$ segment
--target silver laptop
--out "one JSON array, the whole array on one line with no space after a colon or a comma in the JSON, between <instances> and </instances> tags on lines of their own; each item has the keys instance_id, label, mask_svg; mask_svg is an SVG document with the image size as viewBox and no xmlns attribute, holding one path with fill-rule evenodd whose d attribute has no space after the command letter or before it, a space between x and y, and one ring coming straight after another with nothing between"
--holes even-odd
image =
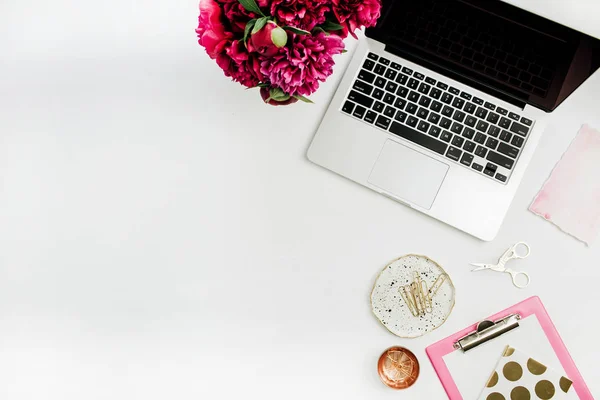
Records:
<instances>
[{"instance_id":1,"label":"silver laptop","mask_svg":"<svg viewBox=\"0 0 600 400\"><path fill-rule=\"evenodd\" d=\"M492 240L497 233L543 132L545 114L552 111L598 68L600 41L589 36L498 0L383 0L382 15L376 27L367 30L365 39L361 41L306 155L311 161L403 204L484 240Z\"/></svg>"}]
</instances>

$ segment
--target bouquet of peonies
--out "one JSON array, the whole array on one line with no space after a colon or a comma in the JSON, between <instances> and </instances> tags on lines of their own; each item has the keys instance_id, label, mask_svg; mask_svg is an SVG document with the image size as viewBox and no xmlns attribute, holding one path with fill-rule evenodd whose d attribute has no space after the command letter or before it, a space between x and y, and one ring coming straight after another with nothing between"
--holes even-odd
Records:
<instances>
[{"instance_id":1,"label":"bouquet of peonies","mask_svg":"<svg viewBox=\"0 0 600 400\"><path fill-rule=\"evenodd\" d=\"M200 43L223 70L225 75L249 88L259 87L261 96L265 102L274 105L287 105L299 100L310 102L307 97L318 89L320 82L324 82L332 73L334 55L345 52L343 40L349 34L356 38L355 30L362 28L374 26L381 13L381 0L200 0L199 26L196 30Z\"/></svg>"}]
</instances>

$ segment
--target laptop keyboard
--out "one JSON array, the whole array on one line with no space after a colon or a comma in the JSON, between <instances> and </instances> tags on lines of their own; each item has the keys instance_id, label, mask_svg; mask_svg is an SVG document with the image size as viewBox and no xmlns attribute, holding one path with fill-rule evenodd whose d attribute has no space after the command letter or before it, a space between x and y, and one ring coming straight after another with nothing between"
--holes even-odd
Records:
<instances>
[{"instance_id":1,"label":"laptop keyboard","mask_svg":"<svg viewBox=\"0 0 600 400\"><path fill-rule=\"evenodd\" d=\"M412 142L476 172L487 176L500 183L507 183L533 124L532 120L514 113L432 78L373 53L369 52L342 107L343 112Z\"/></svg>"}]
</instances>

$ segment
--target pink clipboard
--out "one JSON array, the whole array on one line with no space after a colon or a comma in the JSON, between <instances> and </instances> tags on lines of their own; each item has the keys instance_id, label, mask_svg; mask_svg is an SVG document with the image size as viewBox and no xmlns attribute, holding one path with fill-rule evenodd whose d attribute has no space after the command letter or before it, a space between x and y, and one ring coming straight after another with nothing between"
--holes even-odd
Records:
<instances>
[{"instance_id":1,"label":"pink clipboard","mask_svg":"<svg viewBox=\"0 0 600 400\"><path fill-rule=\"evenodd\" d=\"M491 316L485 320L496 321L516 313L524 320L535 315L547 339L569 379L573 382L573 388L580 400L594 400L589 390L550 318L539 297L534 296ZM455 344L460 339L473 332L478 328L476 323L426 348L428 356L450 400L462 400L463 396L460 391L444 358L456 351L463 351L455 348ZM482 381L482 388L485 383Z\"/></svg>"}]
</instances>

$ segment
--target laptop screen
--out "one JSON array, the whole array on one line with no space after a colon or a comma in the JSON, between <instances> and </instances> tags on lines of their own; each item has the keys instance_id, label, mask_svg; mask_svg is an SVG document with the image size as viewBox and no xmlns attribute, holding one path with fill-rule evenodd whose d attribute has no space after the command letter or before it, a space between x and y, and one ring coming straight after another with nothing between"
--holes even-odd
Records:
<instances>
[{"instance_id":1,"label":"laptop screen","mask_svg":"<svg viewBox=\"0 0 600 400\"><path fill-rule=\"evenodd\" d=\"M383 0L382 16L376 27L367 30L367 36L386 44L386 50L519 106L529 104L551 112L600 67L600 40L498 0Z\"/></svg>"}]
</instances>

